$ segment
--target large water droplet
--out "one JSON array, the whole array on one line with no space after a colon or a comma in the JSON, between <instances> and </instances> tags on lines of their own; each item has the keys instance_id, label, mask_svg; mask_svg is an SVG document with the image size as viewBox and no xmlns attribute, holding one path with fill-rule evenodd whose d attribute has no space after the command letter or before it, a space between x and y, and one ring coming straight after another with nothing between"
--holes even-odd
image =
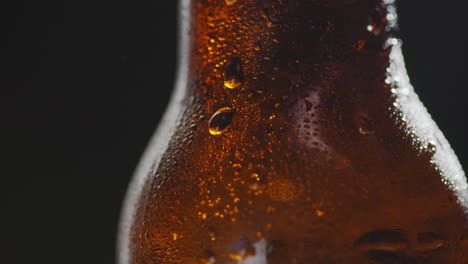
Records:
<instances>
[{"instance_id":1,"label":"large water droplet","mask_svg":"<svg viewBox=\"0 0 468 264\"><path fill-rule=\"evenodd\" d=\"M248 257L256 255L255 254L255 248L249 240L246 237L240 236L234 243L230 245L228 249L229 257L234 260L238 261L242 261Z\"/></svg>"},{"instance_id":2,"label":"large water droplet","mask_svg":"<svg viewBox=\"0 0 468 264\"><path fill-rule=\"evenodd\" d=\"M241 84L243 77L241 62L241 59L237 57L233 57L225 66L224 71L224 86L230 89L238 88Z\"/></svg>"},{"instance_id":3,"label":"large water droplet","mask_svg":"<svg viewBox=\"0 0 468 264\"><path fill-rule=\"evenodd\" d=\"M225 132L228 126L232 123L233 115L233 110L229 107L224 107L219 109L214 113L209 122L209 131L211 135L219 135Z\"/></svg>"}]
</instances>

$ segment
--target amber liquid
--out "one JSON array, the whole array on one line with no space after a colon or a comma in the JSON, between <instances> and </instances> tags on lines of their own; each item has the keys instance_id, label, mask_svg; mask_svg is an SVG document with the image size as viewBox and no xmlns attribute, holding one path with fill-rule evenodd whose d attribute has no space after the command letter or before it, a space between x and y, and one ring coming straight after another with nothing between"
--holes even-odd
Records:
<instances>
[{"instance_id":1,"label":"amber liquid","mask_svg":"<svg viewBox=\"0 0 468 264\"><path fill-rule=\"evenodd\" d=\"M391 36L397 20L394 5L388 1L363 0L206 0L192 2L186 6L188 37L184 52L186 71L182 71L183 101L175 103L180 116L170 114L163 126L176 124L175 130L159 132L161 151L147 155L146 169L140 171L130 192L121 233L121 263L223 263L265 264L406 263L468 264L467 196L466 178L450 147L415 95L406 75L399 41Z\"/></svg>"}]
</instances>

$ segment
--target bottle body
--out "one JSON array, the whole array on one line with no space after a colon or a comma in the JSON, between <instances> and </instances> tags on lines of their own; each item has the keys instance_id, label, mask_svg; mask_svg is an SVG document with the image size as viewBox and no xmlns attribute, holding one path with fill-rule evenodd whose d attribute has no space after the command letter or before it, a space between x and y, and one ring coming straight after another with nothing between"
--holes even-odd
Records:
<instances>
[{"instance_id":1,"label":"bottle body","mask_svg":"<svg viewBox=\"0 0 468 264\"><path fill-rule=\"evenodd\" d=\"M377 0L335 1L290 0L286 1L237 1L214 0L210 1L182 1L185 17L177 91L169 109L130 189L122 221L120 263L430 263L464 263L468 262L466 179L450 147L415 95L406 75L399 42L390 35L396 19L392 3Z\"/></svg>"}]
</instances>

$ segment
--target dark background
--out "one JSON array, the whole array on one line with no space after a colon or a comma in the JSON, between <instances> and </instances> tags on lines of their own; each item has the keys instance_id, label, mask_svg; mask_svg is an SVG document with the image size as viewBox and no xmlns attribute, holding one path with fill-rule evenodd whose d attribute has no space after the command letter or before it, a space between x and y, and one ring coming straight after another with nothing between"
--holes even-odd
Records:
<instances>
[{"instance_id":1,"label":"dark background","mask_svg":"<svg viewBox=\"0 0 468 264\"><path fill-rule=\"evenodd\" d=\"M31 0L15 0L1 7L1 62L5 68L0 75L1 161L1 197L2 241L6 242L0 257L1 263L44 263L51 264L114 263L114 249L119 211L126 187L139 158L165 107L174 81L176 31L176 0L150 1L97 0L92 2L56 0L43 1ZM455 149L464 167L468 167L468 148L466 118L467 90L467 53L465 8L435 0L399 1L400 29L399 35L404 41L404 50L410 76L421 98Z\"/></svg>"}]
</instances>

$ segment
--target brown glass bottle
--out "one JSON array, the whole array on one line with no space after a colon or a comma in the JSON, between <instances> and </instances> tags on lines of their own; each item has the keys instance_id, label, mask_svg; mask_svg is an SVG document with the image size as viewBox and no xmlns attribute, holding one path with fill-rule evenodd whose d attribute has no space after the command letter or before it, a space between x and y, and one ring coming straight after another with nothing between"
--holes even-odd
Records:
<instances>
[{"instance_id":1,"label":"brown glass bottle","mask_svg":"<svg viewBox=\"0 0 468 264\"><path fill-rule=\"evenodd\" d=\"M263 264L400 263L468 264L467 191L466 178L452 150L414 93L405 70L399 41L391 36L397 18L393 4L387 0L186 0L182 4L182 36L178 80L174 97L129 190L121 225L119 254L120 264L221 263Z\"/></svg>"}]
</instances>

